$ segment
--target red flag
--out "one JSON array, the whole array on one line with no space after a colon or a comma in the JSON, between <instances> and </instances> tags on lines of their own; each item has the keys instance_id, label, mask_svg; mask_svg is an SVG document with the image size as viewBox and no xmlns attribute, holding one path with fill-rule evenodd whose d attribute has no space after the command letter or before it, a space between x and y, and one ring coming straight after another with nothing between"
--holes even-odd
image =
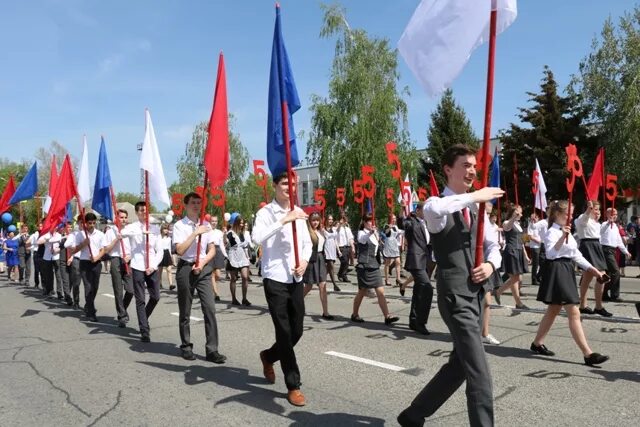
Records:
<instances>
[{"instance_id":1,"label":"red flag","mask_svg":"<svg viewBox=\"0 0 640 427\"><path fill-rule=\"evenodd\" d=\"M597 155L594 165L593 170L588 182L587 187L587 192L588 200L598 200L598 195L600 190L603 185L604 161L604 148L600 148Z\"/></svg>"},{"instance_id":2,"label":"red flag","mask_svg":"<svg viewBox=\"0 0 640 427\"><path fill-rule=\"evenodd\" d=\"M432 170L430 170L430 193L432 197L434 196L438 197L439 195L439 189Z\"/></svg>"},{"instance_id":3,"label":"red flag","mask_svg":"<svg viewBox=\"0 0 640 427\"><path fill-rule=\"evenodd\" d=\"M55 155L53 155L52 158L50 174L49 186L48 193L51 197L54 193L58 178L58 174L57 170L56 159Z\"/></svg>"},{"instance_id":4,"label":"red flag","mask_svg":"<svg viewBox=\"0 0 640 427\"><path fill-rule=\"evenodd\" d=\"M52 199L48 214L44 221L43 227L40 233L43 234L53 230L60 224L65 221L67 204L77 193L73 172L69 155L67 155L64 160L63 164Z\"/></svg>"},{"instance_id":5,"label":"red flag","mask_svg":"<svg viewBox=\"0 0 640 427\"><path fill-rule=\"evenodd\" d=\"M11 175L7 184L0 199L0 214L8 210L11 205L9 203L16 190L14 179L13 175Z\"/></svg>"},{"instance_id":6,"label":"red flag","mask_svg":"<svg viewBox=\"0 0 640 427\"><path fill-rule=\"evenodd\" d=\"M226 82L224 63L224 58L221 51L219 58L218 71L216 83L213 107L210 119L208 131L208 141L204 158L204 165L212 187L221 187L225 182L229 175L229 137Z\"/></svg>"}]
</instances>

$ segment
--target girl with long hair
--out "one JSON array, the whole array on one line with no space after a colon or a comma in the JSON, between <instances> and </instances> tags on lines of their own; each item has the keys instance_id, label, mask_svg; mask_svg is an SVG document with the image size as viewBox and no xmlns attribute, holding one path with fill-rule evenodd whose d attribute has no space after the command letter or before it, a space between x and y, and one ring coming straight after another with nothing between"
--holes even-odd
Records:
<instances>
[{"instance_id":1,"label":"girl with long hair","mask_svg":"<svg viewBox=\"0 0 640 427\"><path fill-rule=\"evenodd\" d=\"M332 282L334 291L339 292L342 291L336 283L335 277L334 264L338 257L338 248L337 239L338 237L337 230L334 224L334 220L333 216L329 214L326 218L326 223L324 229L325 244L324 245L324 253L327 272Z\"/></svg>"},{"instance_id":2,"label":"girl with long hair","mask_svg":"<svg viewBox=\"0 0 640 427\"><path fill-rule=\"evenodd\" d=\"M328 313L328 306L326 284L326 265L324 257L324 247L326 240L323 234L321 218L319 212L313 212L308 219L307 224L312 243L312 253L303 277L303 281L305 285L304 292L305 297L311 290L314 284L318 285L320 299L322 307L322 318L333 321L334 317Z\"/></svg>"},{"instance_id":3,"label":"girl with long hair","mask_svg":"<svg viewBox=\"0 0 640 427\"><path fill-rule=\"evenodd\" d=\"M236 297L236 282L239 276L242 284L242 306L252 306L247 297L250 261L245 249L249 247L251 241L246 238L244 231L244 219L238 214L234 219L230 230L227 234L227 239L229 243L228 254L228 270L230 274L230 290L232 298L232 305L239 305L241 304Z\"/></svg>"}]
</instances>

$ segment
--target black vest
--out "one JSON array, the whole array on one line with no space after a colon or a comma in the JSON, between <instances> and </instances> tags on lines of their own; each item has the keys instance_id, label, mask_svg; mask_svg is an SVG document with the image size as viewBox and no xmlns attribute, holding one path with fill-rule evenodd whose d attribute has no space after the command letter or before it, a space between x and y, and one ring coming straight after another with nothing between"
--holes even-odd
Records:
<instances>
[{"instance_id":1,"label":"black vest","mask_svg":"<svg viewBox=\"0 0 640 427\"><path fill-rule=\"evenodd\" d=\"M358 257L357 259L359 267L368 268L378 269L381 264L378 248L379 250L380 246L373 244L368 238L367 243L363 244L358 241L357 247L358 251Z\"/></svg>"}]
</instances>

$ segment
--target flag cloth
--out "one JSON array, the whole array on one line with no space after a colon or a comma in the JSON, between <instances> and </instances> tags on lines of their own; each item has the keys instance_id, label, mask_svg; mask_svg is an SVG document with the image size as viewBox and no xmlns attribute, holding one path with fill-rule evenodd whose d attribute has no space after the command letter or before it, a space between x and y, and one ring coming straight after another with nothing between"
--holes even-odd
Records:
<instances>
[{"instance_id":1,"label":"flag cloth","mask_svg":"<svg viewBox=\"0 0 640 427\"><path fill-rule=\"evenodd\" d=\"M92 205L92 209L104 217L113 221L114 217L113 212L113 208L111 194L111 188L112 184L105 145L104 138L101 138L101 143L94 187Z\"/></svg>"},{"instance_id":2,"label":"flag cloth","mask_svg":"<svg viewBox=\"0 0 640 427\"><path fill-rule=\"evenodd\" d=\"M546 197L547 189L541 169L537 159L536 160L536 168L538 183L538 193L539 194L535 195L534 208L540 209L542 211L546 211L547 207L547 202Z\"/></svg>"},{"instance_id":3,"label":"flag cloth","mask_svg":"<svg viewBox=\"0 0 640 427\"><path fill-rule=\"evenodd\" d=\"M433 170L430 170L430 192L431 196L439 197L439 190L435 177L433 173Z\"/></svg>"},{"instance_id":4,"label":"flag cloth","mask_svg":"<svg viewBox=\"0 0 640 427\"><path fill-rule=\"evenodd\" d=\"M65 222L67 213L67 206L70 201L76 195L76 189L71 162L68 154L63 163L61 171L52 200L48 215L44 221L43 227L40 233L44 234L57 228L61 223Z\"/></svg>"},{"instance_id":5,"label":"flag cloth","mask_svg":"<svg viewBox=\"0 0 640 427\"><path fill-rule=\"evenodd\" d=\"M398 49L411 71L421 84L429 96L437 96L450 86L454 79L459 75L474 49L489 39L490 17L493 0L426 0L422 0L413 14L398 43ZM511 25L517 16L517 0L494 0L497 4L497 24L496 31L498 35Z\"/></svg>"},{"instance_id":6,"label":"flag cloth","mask_svg":"<svg viewBox=\"0 0 640 427\"><path fill-rule=\"evenodd\" d=\"M207 172L208 178L211 183L212 187L221 187L225 183L229 176L229 134L226 83L226 76L224 64L224 56L220 52L213 106L208 129L208 139L205 152L204 163Z\"/></svg>"},{"instance_id":7,"label":"flag cloth","mask_svg":"<svg viewBox=\"0 0 640 427\"><path fill-rule=\"evenodd\" d=\"M58 178L56 159L55 155L53 155L50 170L50 177L49 182L48 193L43 206L43 214L47 215L51 202L51 198L55 190L55 188Z\"/></svg>"},{"instance_id":8,"label":"flag cloth","mask_svg":"<svg viewBox=\"0 0 640 427\"><path fill-rule=\"evenodd\" d=\"M28 172L25 176L8 203L11 205L15 204L21 201L30 199L34 198L36 193L38 189L37 172L37 162L34 163Z\"/></svg>"},{"instance_id":9,"label":"flag cloth","mask_svg":"<svg viewBox=\"0 0 640 427\"><path fill-rule=\"evenodd\" d=\"M598 196L600 189L603 185L604 165L604 148L600 148L596 157L594 164L593 170L588 182L587 187L587 194L589 200L598 200Z\"/></svg>"},{"instance_id":10,"label":"flag cloth","mask_svg":"<svg viewBox=\"0 0 640 427\"><path fill-rule=\"evenodd\" d=\"M87 202L91 200L90 178L89 175L88 150L86 135L83 138L83 148L81 160L80 168L78 172L78 186L77 190L78 194L78 199L83 207Z\"/></svg>"},{"instance_id":11,"label":"flag cloth","mask_svg":"<svg viewBox=\"0 0 640 427\"><path fill-rule=\"evenodd\" d=\"M149 197L162 203L167 206L171 205L164 173L156 138L149 110L145 110L145 133L140 160L140 168L148 172Z\"/></svg>"},{"instance_id":12,"label":"flag cloth","mask_svg":"<svg viewBox=\"0 0 640 427\"><path fill-rule=\"evenodd\" d=\"M489 186L492 187L501 188L500 165L499 154L496 146L495 150L490 173L490 177ZM494 199L490 202L495 205L498 199Z\"/></svg>"},{"instance_id":13,"label":"flag cloth","mask_svg":"<svg viewBox=\"0 0 640 427\"><path fill-rule=\"evenodd\" d=\"M291 165L293 167L299 164L294 126L292 116L301 106L294 80L289 60L281 33L280 14L280 8L276 5L276 18L272 50L269 89L267 135L267 160L272 176L276 176L287 170L284 139L285 127L288 131ZM287 110L286 117L283 117L283 107Z\"/></svg>"},{"instance_id":14,"label":"flag cloth","mask_svg":"<svg viewBox=\"0 0 640 427\"><path fill-rule=\"evenodd\" d=\"M11 206L9 202L14 194L16 190L15 183L13 175L11 175L7 184L4 189L1 197L0 198L0 214L6 212L9 208Z\"/></svg>"}]
</instances>

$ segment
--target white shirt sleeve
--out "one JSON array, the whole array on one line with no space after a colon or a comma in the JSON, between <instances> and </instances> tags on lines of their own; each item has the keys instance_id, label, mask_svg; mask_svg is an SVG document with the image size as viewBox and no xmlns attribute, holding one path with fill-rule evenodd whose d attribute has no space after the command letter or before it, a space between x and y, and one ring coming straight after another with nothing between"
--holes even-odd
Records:
<instances>
[{"instance_id":1,"label":"white shirt sleeve","mask_svg":"<svg viewBox=\"0 0 640 427\"><path fill-rule=\"evenodd\" d=\"M430 197L425 203L423 208L424 212L424 216L427 226L428 231L433 234L438 233L445 228L447 219L446 216L450 214L461 210L466 207L470 207L474 203L470 194L464 193L466 194L460 194L442 197Z\"/></svg>"}]
</instances>

